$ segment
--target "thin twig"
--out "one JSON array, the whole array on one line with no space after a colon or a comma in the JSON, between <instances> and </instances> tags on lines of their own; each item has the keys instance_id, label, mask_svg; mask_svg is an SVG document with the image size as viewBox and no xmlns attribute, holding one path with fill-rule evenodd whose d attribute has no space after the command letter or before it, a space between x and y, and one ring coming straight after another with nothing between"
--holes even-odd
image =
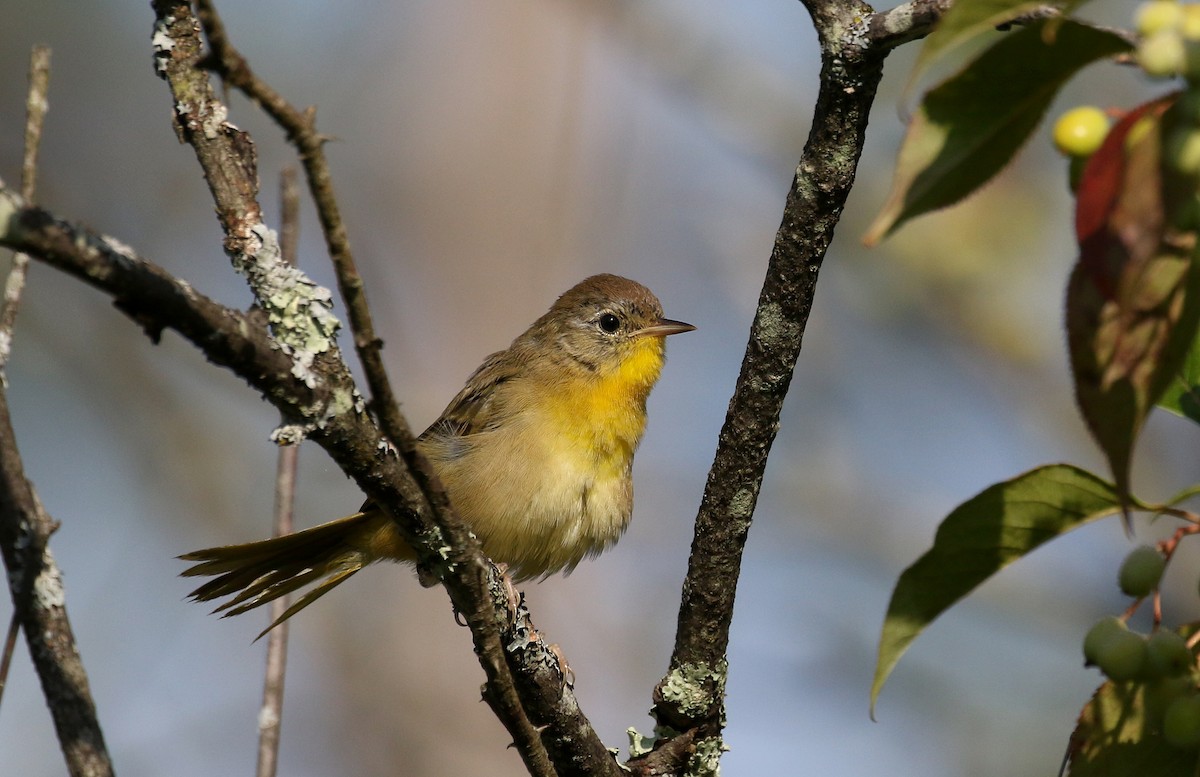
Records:
<instances>
[{"instance_id":1,"label":"thin twig","mask_svg":"<svg viewBox=\"0 0 1200 777\"><path fill-rule=\"evenodd\" d=\"M282 716L289 624L285 619L268 634L263 696L258 722L259 740L256 777L273 777L277 772ZM275 512L273 535L277 537L293 532L293 513L299 444L286 444L279 449L275 490ZM291 167L282 170L280 185L281 212L280 247L282 261L294 267L297 263L300 204L295 172ZM290 595L285 595L272 602L268 622L273 623L282 617L290 603Z\"/></svg>"},{"instance_id":2,"label":"thin twig","mask_svg":"<svg viewBox=\"0 0 1200 777\"><path fill-rule=\"evenodd\" d=\"M69 774L73 777L111 777L113 771L79 651L67 614L61 574L47 545L56 523L47 515L25 475L12 426L5 386L0 382L0 545L14 607L14 618L19 619L31 658L49 707ZM31 196L34 191L37 151L47 100L50 49L38 46L31 57L31 78L22 189ZM23 280L13 284L10 277L1 314L4 338L10 342Z\"/></svg>"},{"instance_id":3,"label":"thin twig","mask_svg":"<svg viewBox=\"0 0 1200 777\"><path fill-rule=\"evenodd\" d=\"M25 138L21 180L21 195L29 201L35 196L37 163L45 114L48 108L47 98L49 79L50 47L38 45L31 50L29 72L29 87L26 104ZM0 386L7 387L7 365L10 357L16 319L26 279L30 258L25 253L16 253L5 284L3 300L0 304ZM0 660L0 699L3 695L19 631L21 612L14 610L8 628Z\"/></svg>"},{"instance_id":4,"label":"thin twig","mask_svg":"<svg viewBox=\"0 0 1200 777\"><path fill-rule=\"evenodd\" d=\"M50 49L46 46L35 46L30 55L29 86L26 104L26 119L21 180L21 195L28 201L35 200L37 164L45 115L48 108L47 94L49 81ZM5 284L3 302L0 308L0 382L7 382L5 371L10 355L13 332L21 296L26 279L29 257L17 252Z\"/></svg>"},{"instance_id":5,"label":"thin twig","mask_svg":"<svg viewBox=\"0 0 1200 777\"><path fill-rule=\"evenodd\" d=\"M329 255L334 266L340 293L345 304L354 342L370 392L372 409L377 415L385 433L403 453L415 448L415 436L398 407L381 355L383 343L375 332L362 278L357 268L333 186L333 179L324 151L324 145L328 138L317 131L315 124L315 107L300 111L253 72L246 60L232 44L212 0L196 0L197 16L203 26L210 50L206 64L218 73L225 84L235 87L253 101L283 129L299 155L316 208Z\"/></svg>"},{"instance_id":6,"label":"thin twig","mask_svg":"<svg viewBox=\"0 0 1200 777\"><path fill-rule=\"evenodd\" d=\"M29 201L35 196L37 160L45 114L48 107L47 97L49 77L50 48L36 45L31 52L29 80L30 84L26 104L25 140L21 180L21 194ZM10 357L16 317L26 279L30 259L26 254L16 253L4 286L3 302L0 306L0 385L7 386L6 366ZM19 631L20 613L15 610L11 617L0 659L0 699L3 695Z\"/></svg>"}]
</instances>

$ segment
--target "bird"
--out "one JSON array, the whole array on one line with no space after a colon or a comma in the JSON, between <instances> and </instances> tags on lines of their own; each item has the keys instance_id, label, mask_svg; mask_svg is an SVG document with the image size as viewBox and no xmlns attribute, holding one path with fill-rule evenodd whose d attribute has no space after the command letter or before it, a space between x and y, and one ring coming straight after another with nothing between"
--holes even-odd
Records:
<instances>
[{"instance_id":1,"label":"bird","mask_svg":"<svg viewBox=\"0 0 1200 777\"><path fill-rule=\"evenodd\" d=\"M693 325L665 318L658 298L639 282L611 274L598 274L575 284L506 348L487 357L437 419L418 438L417 447L429 460L459 515L478 538L485 553L519 582L572 571L582 560L599 554L617 542L630 522L633 502L632 462L646 426L646 401L665 364L665 338L696 329ZM228 616L242 613L315 583L264 630L263 635L318 599L361 569L377 561L415 562L416 555L392 520L368 499L354 514L287 535L248 543L206 548L179 556L192 563L181 575L213 577L188 595L197 602L232 597L214 610Z\"/></svg>"}]
</instances>

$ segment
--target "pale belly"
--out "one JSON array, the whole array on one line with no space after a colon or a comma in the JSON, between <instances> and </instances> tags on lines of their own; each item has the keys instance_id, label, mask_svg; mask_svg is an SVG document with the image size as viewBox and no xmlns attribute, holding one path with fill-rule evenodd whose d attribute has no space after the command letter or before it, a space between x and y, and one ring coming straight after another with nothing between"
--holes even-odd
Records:
<instances>
[{"instance_id":1,"label":"pale belly","mask_svg":"<svg viewBox=\"0 0 1200 777\"><path fill-rule=\"evenodd\" d=\"M537 435L521 425L509 424L503 435L492 431L471 436L469 444L440 445L434 440L426 447L455 507L482 542L485 552L494 560L508 564L515 579L527 579L572 569L583 559L601 552L619 539L628 524L632 508L631 449L605 450L572 439L570 435Z\"/></svg>"}]
</instances>

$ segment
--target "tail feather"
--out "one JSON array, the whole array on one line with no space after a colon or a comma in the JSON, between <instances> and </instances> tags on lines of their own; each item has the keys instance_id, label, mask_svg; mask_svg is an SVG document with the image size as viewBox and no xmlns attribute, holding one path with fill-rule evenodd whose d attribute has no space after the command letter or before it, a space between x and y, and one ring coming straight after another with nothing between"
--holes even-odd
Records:
<instances>
[{"instance_id":1,"label":"tail feather","mask_svg":"<svg viewBox=\"0 0 1200 777\"><path fill-rule=\"evenodd\" d=\"M213 611L229 616L244 613L324 578L320 583L294 603L259 636L306 607L376 558L370 554L369 543L374 533L371 513L359 513L289 535L250 543L210 548L188 553L178 557L184 560L198 562L182 572L182 576L216 576L190 593L190 598L196 601L209 601L232 596Z\"/></svg>"}]
</instances>

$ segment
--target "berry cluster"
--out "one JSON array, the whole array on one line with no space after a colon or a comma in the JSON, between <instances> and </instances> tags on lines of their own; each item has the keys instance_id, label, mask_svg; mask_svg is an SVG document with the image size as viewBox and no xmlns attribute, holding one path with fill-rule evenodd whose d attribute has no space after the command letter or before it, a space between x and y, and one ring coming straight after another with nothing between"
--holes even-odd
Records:
<instances>
[{"instance_id":1,"label":"berry cluster","mask_svg":"<svg viewBox=\"0 0 1200 777\"><path fill-rule=\"evenodd\" d=\"M1156 78L1168 78L1182 75L1190 78L1200 75L1200 5L1180 3L1175 0L1153 0L1140 5L1134 22L1140 39L1137 51L1137 62L1147 74Z\"/></svg>"},{"instance_id":2,"label":"berry cluster","mask_svg":"<svg viewBox=\"0 0 1200 777\"><path fill-rule=\"evenodd\" d=\"M1158 628L1148 635L1129 630L1126 620L1128 613L1124 617L1108 616L1097 622L1085 636L1083 647L1086 664L1097 666L1113 683L1143 683L1147 718L1171 745L1185 749L1200 749L1200 677L1193 645L1179 632ZM1118 583L1123 592L1140 600L1157 591L1168 559L1155 547L1145 545L1134 549L1121 564Z\"/></svg>"}]
</instances>

